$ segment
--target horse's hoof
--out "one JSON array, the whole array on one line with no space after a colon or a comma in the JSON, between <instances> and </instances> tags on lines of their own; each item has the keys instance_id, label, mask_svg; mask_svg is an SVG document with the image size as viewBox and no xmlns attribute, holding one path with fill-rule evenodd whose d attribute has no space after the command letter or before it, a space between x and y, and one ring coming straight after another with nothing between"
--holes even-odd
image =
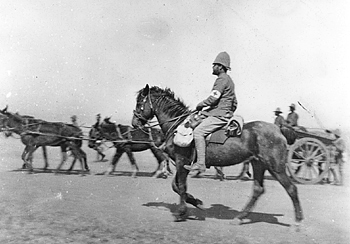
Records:
<instances>
[{"instance_id":1,"label":"horse's hoof","mask_svg":"<svg viewBox=\"0 0 350 244\"><path fill-rule=\"evenodd\" d=\"M197 204L194 206L197 208L204 211L205 210L204 205L202 201L198 199L196 199Z\"/></svg>"},{"instance_id":2,"label":"horse's hoof","mask_svg":"<svg viewBox=\"0 0 350 244\"><path fill-rule=\"evenodd\" d=\"M187 221L187 214L183 214L175 213L174 216L174 222L182 222Z\"/></svg>"},{"instance_id":3,"label":"horse's hoof","mask_svg":"<svg viewBox=\"0 0 350 244\"><path fill-rule=\"evenodd\" d=\"M234 226L242 225L243 221L244 220L236 218L234 219L231 221L230 220L230 225L236 225Z\"/></svg>"},{"instance_id":4,"label":"horse's hoof","mask_svg":"<svg viewBox=\"0 0 350 244\"><path fill-rule=\"evenodd\" d=\"M197 204L195 207L203 211L205 210L204 205L202 204Z\"/></svg>"},{"instance_id":5,"label":"horse's hoof","mask_svg":"<svg viewBox=\"0 0 350 244\"><path fill-rule=\"evenodd\" d=\"M295 222L294 229L295 232L300 232L301 230L301 224L302 223L298 222L296 224Z\"/></svg>"}]
</instances>

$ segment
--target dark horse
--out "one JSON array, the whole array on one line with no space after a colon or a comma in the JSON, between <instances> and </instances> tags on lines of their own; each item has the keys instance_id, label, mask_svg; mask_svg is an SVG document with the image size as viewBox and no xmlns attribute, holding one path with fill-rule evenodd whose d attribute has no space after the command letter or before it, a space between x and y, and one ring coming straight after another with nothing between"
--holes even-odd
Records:
<instances>
[{"instance_id":1,"label":"dark horse","mask_svg":"<svg viewBox=\"0 0 350 244\"><path fill-rule=\"evenodd\" d=\"M115 170L115 168L121 156L125 153L127 154L133 168L132 176L135 177L139 170L132 152L140 152L150 149L156 158L159 164L157 168L153 173L153 177L163 176L161 177L166 177L171 171L168 164L169 160L168 156L159 147L164 143L164 135L160 129L152 128L139 128L135 129L127 125L116 124L110 121L107 117L97 128L93 126L89 133L89 148L95 148L97 141L105 140L113 142L116 152L111 162L106 174L112 174ZM161 170L162 163L167 165Z\"/></svg>"},{"instance_id":2,"label":"dark horse","mask_svg":"<svg viewBox=\"0 0 350 244\"><path fill-rule=\"evenodd\" d=\"M80 159L82 170L90 171L89 170L86 160L86 153L81 149L82 143L82 131L74 125L56 122L49 122L37 119L30 116L21 116L21 115L8 112L6 108L0 111L0 113L6 117L3 122L6 128L19 135L20 135L22 143L26 146L22 154L22 159L27 168L31 171L33 170L32 162L33 158L33 154L36 149L40 147L43 147L45 163L45 170L48 166L46 155L46 146L60 147L62 154L62 160L57 169L58 172L67 159L67 150L70 149L74 157L74 160L69 170L73 169L76 159Z\"/></svg>"},{"instance_id":3,"label":"dark horse","mask_svg":"<svg viewBox=\"0 0 350 244\"><path fill-rule=\"evenodd\" d=\"M206 161L207 167L214 166L227 166L237 164L249 159L253 168L254 180L253 195L243 210L238 216L239 221L246 218L254 206L257 200L264 192L264 174L266 170L283 186L289 195L294 205L295 218L298 225L302 220L303 215L298 196L297 188L291 181L286 173L285 166L287 158L287 143L285 138L275 124L259 121L245 123L240 137L231 137L226 140L225 144L219 144L211 143L207 146ZM180 202L179 207L175 216L177 221L184 221L187 217L187 208L186 203L190 203L196 207L202 209L203 205L202 201L195 198L187 192L187 177L190 172L182 166L190 164L193 158L194 146L194 142L188 147L179 147L173 144L174 131L179 123L181 123L190 112L181 100L175 98L174 93L169 89L162 89L155 86L150 88L147 84L146 87L140 90L137 97L137 103L133 118L132 125L137 126L144 124L155 116L160 124L163 132L167 137L167 149L171 157L175 160L177 171L172 184L173 190L180 195Z\"/></svg>"}]
</instances>

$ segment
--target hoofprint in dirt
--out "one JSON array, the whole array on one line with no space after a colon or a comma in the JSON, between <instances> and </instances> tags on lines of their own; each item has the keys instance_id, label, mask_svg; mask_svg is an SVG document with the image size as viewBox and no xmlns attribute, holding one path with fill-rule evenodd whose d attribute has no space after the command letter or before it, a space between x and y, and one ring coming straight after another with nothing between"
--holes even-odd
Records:
<instances>
[{"instance_id":1,"label":"hoofprint in dirt","mask_svg":"<svg viewBox=\"0 0 350 244\"><path fill-rule=\"evenodd\" d=\"M29 175L23 171L17 171L21 165L20 155L21 146L17 140L0 138L1 151L0 156L0 243L172 243L350 243L350 224L350 184L346 181L345 186L321 185L297 185L305 216L300 232L295 232L293 211L290 207L290 200L283 188L275 180L265 180L266 191L249 217L242 225L231 225L232 220L243 207L252 192L252 181L229 180L222 182L213 179L214 169L207 171L201 179L188 178L189 191L203 200L205 211L190 207L190 218L187 222L177 223L173 222L172 214L175 210L178 197L171 189L171 179L154 179L148 173L156 166L156 162L151 154L146 152L134 155L140 166L140 176L135 179L129 177L130 166L126 157L122 158L117 174L107 177L98 174L105 168L106 163L91 163L91 174L86 176L64 174L54 175L51 171ZM48 151L52 156L52 167L59 163L60 157L58 150L53 149ZM238 175L242 165L225 168L225 175ZM88 162L95 160L95 152L84 148L88 154ZM38 154L34 158L36 166L44 162ZM349 168L347 163L343 172L347 172Z\"/></svg>"}]
</instances>

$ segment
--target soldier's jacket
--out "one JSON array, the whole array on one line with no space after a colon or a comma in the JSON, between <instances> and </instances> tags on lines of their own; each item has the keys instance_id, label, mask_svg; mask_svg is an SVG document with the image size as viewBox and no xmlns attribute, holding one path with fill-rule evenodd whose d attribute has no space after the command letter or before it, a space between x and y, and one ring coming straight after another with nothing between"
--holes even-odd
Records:
<instances>
[{"instance_id":1,"label":"soldier's jacket","mask_svg":"<svg viewBox=\"0 0 350 244\"><path fill-rule=\"evenodd\" d=\"M237 99L235 93L235 87L233 82L230 76L225 73L221 73L218 77L215 82L212 89L210 96L206 99L200 103L203 107L207 106L211 107L207 110L202 112L203 114L208 116L225 117L232 117L234 112L237 107Z\"/></svg>"},{"instance_id":2,"label":"soldier's jacket","mask_svg":"<svg viewBox=\"0 0 350 244\"><path fill-rule=\"evenodd\" d=\"M287 119L286 121L288 125L293 126L298 126L298 119L299 117L297 113L293 112L292 112L288 114Z\"/></svg>"}]
</instances>

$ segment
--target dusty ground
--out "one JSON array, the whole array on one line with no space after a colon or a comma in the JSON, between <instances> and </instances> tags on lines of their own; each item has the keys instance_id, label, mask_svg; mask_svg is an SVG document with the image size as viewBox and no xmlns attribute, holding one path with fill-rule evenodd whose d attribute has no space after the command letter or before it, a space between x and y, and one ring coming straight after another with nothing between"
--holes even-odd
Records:
<instances>
[{"instance_id":1,"label":"dusty ground","mask_svg":"<svg viewBox=\"0 0 350 244\"><path fill-rule=\"evenodd\" d=\"M0 220L0 243L212 243L238 243L242 244L261 243L350 243L350 203L349 205L350 185L347 181L345 186L321 185L298 185L299 194L305 217L299 233L295 231L292 203L284 189L267 175L266 186L266 193L262 196L246 224L240 225L232 225L232 220L243 207L251 193L252 181L243 181L233 180L233 176L237 175L242 166L235 166L225 169L225 173L232 177L228 180L223 182L213 179L214 169L206 172L204 178L199 179L189 178L189 192L204 201L206 210L201 211L189 206L191 219L185 222L175 223L172 216L179 198L171 189L172 177L165 179L153 179L149 173L156 168L156 161L149 152L137 153L136 157L140 170L139 178L131 178L129 173L131 169L127 157L123 156L117 167L118 172L113 176L107 177L99 174L107 168L107 163L93 162L96 156L93 151L85 147L84 150L88 153L91 175L81 176L76 173L55 175L50 171L44 172L37 170L37 174L28 174L20 169L21 164L20 155L23 148L19 140L6 139L1 135L0 140ZM59 149L49 148L49 160L51 170L58 165L60 158ZM35 154L34 167L39 168L43 166L41 148ZM108 150L108 157L110 160L113 150ZM350 167L345 164L345 172Z\"/></svg>"}]
</instances>

